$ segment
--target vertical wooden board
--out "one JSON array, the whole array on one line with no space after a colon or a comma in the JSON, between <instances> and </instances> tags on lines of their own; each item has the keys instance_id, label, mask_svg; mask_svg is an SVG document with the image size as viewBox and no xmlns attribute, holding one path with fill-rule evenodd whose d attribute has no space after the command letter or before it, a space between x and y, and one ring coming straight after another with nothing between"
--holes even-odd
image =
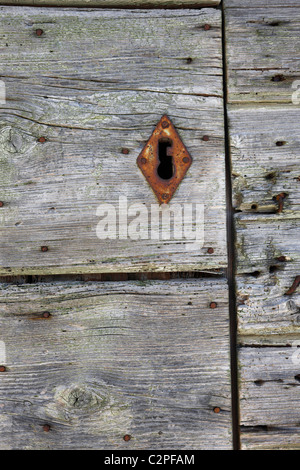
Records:
<instances>
[{"instance_id":1,"label":"vertical wooden board","mask_svg":"<svg viewBox=\"0 0 300 470\"><path fill-rule=\"evenodd\" d=\"M228 92L228 99L230 103L252 102L259 103L292 103L293 95L299 96L300 61L296 52L300 47L299 29L300 19L300 10L299 3L294 1L284 2L280 0L268 3L267 5L249 0L241 2L228 0L225 3L226 53L228 72L227 76Z\"/></svg>"},{"instance_id":2,"label":"vertical wooden board","mask_svg":"<svg viewBox=\"0 0 300 470\"><path fill-rule=\"evenodd\" d=\"M5 204L1 208L1 274L71 273L85 272L192 271L226 267L225 185L222 81L221 12L214 9L186 10L96 10L1 7L1 30L2 61L1 78L6 86L6 103L2 106L0 116L1 182L0 199ZM159 208L156 197L136 164L137 158L163 114L168 114L193 159L192 164L170 203L170 210L176 203L182 212L185 204L199 204L202 220L199 226L199 243L194 247L194 233L186 232L164 239L162 233L155 239L155 220L150 217L152 205L157 212ZM97 238L96 229L105 214L97 215L98 206L110 203L116 216L116 233L109 231L110 239ZM149 219L141 222L142 236L138 232L140 227L133 227L130 233L128 227L138 214L135 204L142 204ZM119 197L126 198L131 211L127 223L119 218ZM47 246L49 251L41 253L41 246ZM37 28L44 30L41 36L36 35Z\"/></svg>"},{"instance_id":3,"label":"vertical wooden board","mask_svg":"<svg viewBox=\"0 0 300 470\"><path fill-rule=\"evenodd\" d=\"M289 449L300 450L299 415L299 401L300 359L299 352L300 340L296 341L286 341L289 347L250 347L242 348L239 355L240 363L240 396L241 418L241 443L243 449L278 449L282 450Z\"/></svg>"},{"instance_id":4,"label":"vertical wooden board","mask_svg":"<svg viewBox=\"0 0 300 470\"><path fill-rule=\"evenodd\" d=\"M212 279L135 282L58 282L16 285L2 284L0 304L1 314L1 340L5 345L7 371L1 373L1 395L0 422L5 424L0 428L1 446L17 449L208 449L231 449L230 371L227 286L224 279ZM49 432L42 431L45 423L51 427ZM133 437L126 443L123 437L127 434ZM216 308L210 308L210 302L216 302Z\"/></svg>"}]
</instances>

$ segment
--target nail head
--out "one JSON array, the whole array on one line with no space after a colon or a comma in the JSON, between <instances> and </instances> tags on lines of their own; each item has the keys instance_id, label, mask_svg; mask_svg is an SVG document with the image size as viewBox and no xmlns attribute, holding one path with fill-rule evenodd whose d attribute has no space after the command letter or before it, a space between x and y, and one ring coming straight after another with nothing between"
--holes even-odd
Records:
<instances>
[{"instance_id":1,"label":"nail head","mask_svg":"<svg viewBox=\"0 0 300 470\"><path fill-rule=\"evenodd\" d=\"M211 302L210 304L210 308L215 309L217 307L217 303L215 302Z\"/></svg>"}]
</instances>

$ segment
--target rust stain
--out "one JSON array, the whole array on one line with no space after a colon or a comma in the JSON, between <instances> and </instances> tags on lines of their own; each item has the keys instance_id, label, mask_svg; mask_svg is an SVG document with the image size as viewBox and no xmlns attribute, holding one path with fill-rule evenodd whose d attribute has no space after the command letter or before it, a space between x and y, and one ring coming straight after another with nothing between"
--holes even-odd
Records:
<instances>
[{"instance_id":1,"label":"rust stain","mask_svg":"<svg viewBox=\"0 0 300 470\"><path fill-rule=\"evenodd\" d=\"M286 295L292 295L296 290L300 283L300 275L296 276L294 281L292 285L285 294Z\"/></svg>"},{"instance_id":2,"label":"rust stain","mask_svg":"<svg viewBox=\"0 0 300 470\"><path fill-rule=\"evenodd\" d=\"M190 166L192 162L192 158L187 150L170 119L167 115L163 115L145 146L137 159L137 164L156 196L160 204L166 204L170 201ZM159 142L168 142L169 144L166 150L168 156L172 157L173 173L172 177L168 179L164 179L159 176L157 170L161 163L159 159Z\"/></svg>"}]
</instances>

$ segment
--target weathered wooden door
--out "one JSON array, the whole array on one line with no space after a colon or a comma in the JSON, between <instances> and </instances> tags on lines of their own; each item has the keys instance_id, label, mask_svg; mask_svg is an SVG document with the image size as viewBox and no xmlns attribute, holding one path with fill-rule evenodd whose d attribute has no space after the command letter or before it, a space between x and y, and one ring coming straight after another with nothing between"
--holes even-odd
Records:
<instances>
[{"instance_id":1,"label":"weathered wooden door","mask_svg":"<svg viewBox=\"0 0 300 470\"><path fill-rule=\"evenodd\" d=\"M3 278L1 293L1 334L3 373L1 377L1 444L2 448L43 449L101 448L106 449L174 449L231 448L231 411L228 294L224 271L227 266L223 97L222 70L221 11L215 8L166 10L32 8L1 6L2 78L6 87L6 99L1 112L1 274ZM160 204L137 164L137 158L164 114L168 116L192 159L192 163L169 204Z\"/></svg>"},{"instance_id":2,"label":"weathered wooden door","mask_svg":"<svg viewBox=\"0 0 300 470\"><path fill-rule=\"evenodd\" d=\"M23 6L15 6L16 0L7 0L0 8L0 284L0 449L110 449L114 450L224 449L241 448L300 448L297 402L300 376L299 345L299 157L300 66L298 57L300 8L296 1L224 0L23 0Z\"/></svg>"}]
</instances>

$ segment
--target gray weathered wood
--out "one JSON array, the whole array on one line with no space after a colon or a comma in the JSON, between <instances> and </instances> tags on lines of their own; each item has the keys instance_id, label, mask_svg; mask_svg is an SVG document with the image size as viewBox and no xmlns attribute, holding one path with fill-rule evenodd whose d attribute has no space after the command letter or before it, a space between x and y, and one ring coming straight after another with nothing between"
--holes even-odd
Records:
<instances>
[{"instance_id":1,"label":"gray weathered wood","mask_svg":"<svg viewBox=\"0 0 300 470\"><path fill-rule=\"evenodd\" d=\"M210 279L136 282L58 282L16 285L2 284L0 302L0 339L6 345L6 372L1 372L0 391L0 448L29 449L223 449L231 449L230 376L227 286L225 279ZM133 436L129 442L124 442L123 437L127 434ZM217 309L208 308L212 301L217 302ZM45 424L52 426L49 432L42 431ZM45 312L51 313L49 318L42 317ZM215 407L221 408L219 413L214 412Z\"/></svg>"},{"instance_id":2,"label":"gray weathered wood","mask_svg":"<svg viewBox=\"0 0 300 470\"><path fill-rule=\"evenodd\" d=\"M299 352L300 341L290 343L290 347L284 347L274 348L270 347L248 348L242 348L239 355L241 367L240 372L240 396L241 418L241 441L243 449L300 449L300 441L299 422L300 418L299 407L300 356Z\"/></svg>"},{"instance_id":3,"label":"gray weathered wood","mask_svg":"<svg viewBox=\"0 0 300 470\"><path fill-rule=\"evenodd\" d=\"M7 104L2 106L0 117L1 183L0 200L5 203L1 210L1 274L92 272L185 271L223 268L226 264L225 188L222 86L221 11L213 9L191 10L95 10L1 7L1 40L3 44L1 78L6 84ZM205 206L205 238L203 247L190 251L185 240L99 240L96 235L96 227L100 219L95 213L100 203L113 203L117 209L119 196L127 196L129 205L137 202L157 206L157 200L136 164L136 159L160 118L165 112L169 115L193 158L193 163L171 202L180 204L196 202ZM36 28L43 28L44 34L38 37L35 33ZM49 252L41 253L41 246L48 246ZM122 148L129 148L129 155L122 154ZM201 140L204 135L210 136L209 142ZM46 138L46 143L37 142L41 136ZM204 24L211 24L211 29L205 31ZM208 247L214 248L214 253L207 254Z\"/></svg>"},{"instance_id":4,"label":"gray weathered wood","mask_svg":"<svg viewBox=\"0 0 300 470\"><path fill-rule=\"evenodd\" d=\"M300 21L300 4L294 0L287 2L279 1L265 3L259 2L231 0L225 2L226 46L228 73L228 99L230 103L248 102L263 103L273 102L292 103L293 83L300 78L300 61L296 51L300 49L299 25ZM235 5L237 8L227 8Z\"/></svg>"},{"instance_id":5,"label":"gray weathered wood","mask_svg":"<svg viewBox=\"0 0 300 470\"><path fill-rule=\"evenodd\" d=\"M267 108L247 107L237 108L233 105L229 110L229 120L233 178L233 202L235 209L240 212L236 215L237 278L236 276L240 341L244 343L275 342L280 342L280 335L297 335L299 331L299 314L300 300L298 289L293 296L285 295L295 278L300 272L300 249L299 242L300 214L299 209L300 187L299 179L300 169L298 154L300 129L298 108L294 105L286 106L272 105ZM272 199L282 192L286 194L283 203L282 212L279 213L279 202Z\"/></svg>"},{"instance_id":6,"label":"gray weathered wood","mask_svg":"<svg viewBox=\"0 0 300 470\"><path fill-rule=\"evenodd\" d=\"M293 217L299 213L300 187L300 173L299 156L300 132L299 107L294 105L273 105L266 108L249 107L237 108L232 106L229 110L229 118L231 149L233 165L233 203L236 210L244 212L261 213L276 213L279 208L278 201L272 199L284 191L286 195L283 202L283 214Z\"/></svg>"},{"instance_id":7,"label":"gray weathered wood","mask_svg":"<svg viewBox=\"0 0 300 470\"><path fill-rule=\"evenodd\" d=\"M220 0L5 0L5 4L12 5L49 6L82 7L91 7L112 8L110 7L119 8L146 8L157 7L155 8L169 7L186 8L196 6L215 6L220 4Z\"/></svg>"}]
</instances>

